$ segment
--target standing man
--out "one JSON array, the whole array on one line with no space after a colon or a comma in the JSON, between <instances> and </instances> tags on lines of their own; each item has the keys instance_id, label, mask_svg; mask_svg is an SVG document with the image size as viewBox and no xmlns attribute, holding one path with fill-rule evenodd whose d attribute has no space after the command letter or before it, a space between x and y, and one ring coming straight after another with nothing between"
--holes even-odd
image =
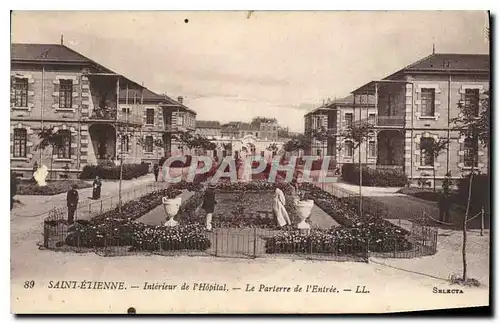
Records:
<instances>
[{"instance_id":1,"label":"standing man","mask_svg":"<svg viewBox=\"0 0 500 324\"><path fill-rule=\"evenodd\" d=\"M96 200L100 199L102 183L99 176L96 176L96 178L94 182L93 183L93 192L92 199Z\"/></svg>"},{"instance_id":2,"label":"standing man","mask_svg":"<svg viewBox=\"0 0 500 324\"><path fill-rule=\"evenodd\" d=\"M438 205L439 207L440 221L445 222L450 222L450 199L448 195L442 192L439 196Z\"/></svg>"},{"instance_id":3,"label":"standing man","mask_svg":"<svg viewBox=\"0 0 500 324\"><path fill-rule=\"evenodd\" d=\"M214 210L216 202L217 203L215 199L215 192L214 192L212 184L210 184L208 188L205 191L203 198L203 203L201 207L202 208L203 208L206 213L206 227L207 231L211 231L212 229L212 217Z\"/></svg>"},{"instance_id":4,"label":"standing man","mask_svg":"<svg viewBox=\"0 0 500 324\"><path fill-rule=\"evenodd\" d=\"M10 210L14 209L13 208L14 202L14 196L16 195L17 187L17 180L13 172L11 170L10 178L11 186L11 190L10 197L11 195Z\"/></svg>"},{"instance_id":5,"label":"standing man","mask_svg":"<svg viewBox=\"0 0 500 324\"><path fill-rule=\"evenodd\" d=\"M73 184L72 189L68 190L67 197L68 218L68 223L73 224L74 222L74 216L78 203L79 199L79 195L77 189L76 191L77 186Z\"/></svg>"},{"instance_id":6,"label":"standing man","mask_svg":"<svg viewBox=\"0 0 500 324\"><path fill-rule=\"evenodd\" d=\"M159 168L158 164L154 164L153 169L154 174L155 178L156 183L158 180Z\"/></svg>"}]
</instances>

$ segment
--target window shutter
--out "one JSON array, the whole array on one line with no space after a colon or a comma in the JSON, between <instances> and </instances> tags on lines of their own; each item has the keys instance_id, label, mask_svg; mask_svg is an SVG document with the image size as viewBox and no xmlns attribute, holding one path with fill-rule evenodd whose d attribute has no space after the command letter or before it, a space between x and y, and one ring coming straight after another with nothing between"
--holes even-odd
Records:
<instances>
[{"instance_id":1,"label":"window shutter","mask_svg":"<svg viewBox=\"0 0 500 324\"><path fill-rule=\"evenodd\" d=\"M80 105L81 98L79 89L79 85L77 82L73 81L72 88L72 105ZM78 94L77 96L73 96L73 93L77 93Z\"/></svg>"},{"instance_id":2,"label":"window shutter","mask_svg":"<svg viewBox=\"0 0 500 324\"><path fill-rule=\"evenodd\" d=\"M459 143L459 152L464 152L463 154L459 154L459 163L464 164L465 162L465 153L464 151L465 149L465 143L461 142L463 143Z\"/></svg>"},{"instance_id":3,"label":"window shutter","mask_svg":"<svg viewBox=\"0 0 500 324\"><path fill-rule=\"evenodd\" d=\"M27 97L27 101L28 107L34 105L34 82L31 81L34 79L27 79L27 92L28 90Z\"/></svg>"}]
</instances>

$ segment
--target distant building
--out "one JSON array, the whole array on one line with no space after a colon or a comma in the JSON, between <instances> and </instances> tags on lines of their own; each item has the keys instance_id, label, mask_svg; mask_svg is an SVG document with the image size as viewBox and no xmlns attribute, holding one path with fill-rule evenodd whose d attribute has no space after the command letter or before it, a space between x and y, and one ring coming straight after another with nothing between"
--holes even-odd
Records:
<instances>
[{"instance_id":1,"label":"distant building","mask_svg":"<svg viewBox=\"0 0 500 324\"><path fill-rule=\"evenodd\" d=\"M219 138L221 135L221 126L219 121L218 121L197 120L196 123L196 129L195 133L203 136L209 138Z\"/></svg>"}]
</instances>

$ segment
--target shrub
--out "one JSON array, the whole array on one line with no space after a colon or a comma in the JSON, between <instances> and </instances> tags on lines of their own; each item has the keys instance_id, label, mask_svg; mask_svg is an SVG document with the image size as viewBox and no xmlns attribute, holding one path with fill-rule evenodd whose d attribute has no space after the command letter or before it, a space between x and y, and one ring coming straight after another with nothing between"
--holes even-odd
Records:
<instances>
[{"instance_id":1,"label":"shrub","mask_svg":"<svg viewBox=\"0 0 500 324\"><path fill-rule=\"evenodd\" d=\"M379 170L363 166L362 171L362 185L367 186L394 187L403 187L408 183L408 179L407 175L403 172L395 170ZM344 164L342 167L342 179L347 182L355 184L359 184L359 164Z\"/></svg>"},{"instance_id":2,"label":"shrub","mask_svg":"<svg viewBox=\"0 0 500 324\"><path fill-rule=\"evenodd\" d=\"M90 165L86 165L83 169L79 176L80 179L92 179L98 176L103 179L117 180L120 179L120 166L112 166ZM148 174L149 170L149 165L145 163L139 164L123 164L122 171L122 180L128 180L142 176Z\"/></svg>"},{"instance_id":3,"label":"shrub","mask_svg":"<svg viewBox=\"0 0 500 324\"><path fill-rule=\"evenodd\" d=\"M474 175L472 183L471 201L470 210L470 214L474 214L480 211L483 205L487 211L489 210L490 200L490 178L488 174L481 174L479 175ZM457 184L458 188L458 192L455 198L456 203L466 208L468 198L470 178L470 175L467 175L458 180Z\"/></svg>"}]
</instances>

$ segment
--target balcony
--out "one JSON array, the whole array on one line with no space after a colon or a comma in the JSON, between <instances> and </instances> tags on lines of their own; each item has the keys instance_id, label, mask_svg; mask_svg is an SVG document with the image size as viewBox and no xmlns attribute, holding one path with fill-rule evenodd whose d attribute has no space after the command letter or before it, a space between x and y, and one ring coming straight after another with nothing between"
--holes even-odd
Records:
<instances>
[{"instance_id":1,"label":"balcony","mask_svg":"<svg viewBox=\"0 0 500 324\"><path fill-rule=\"evenodd\" d=\"M377 126L404 126L405 124L405 116L382 116L378 115L377 118Z\"/></svg>"},{"instance_id":2,"label":"balcony","mask_svg":"<svg viewBox=\"0 0 500 324\"><path fill-rule=\"evenodd\" d=\"M89 119L93 121L107 123L120 123L133 125L140 126L143 124L143 117L141 116L129 113L117 111L116 108L106 108L104 109L97 109L93 111Z\"/></svg>"},{"instance_id":3,"label":"balcony","mask_svg":"<svg viewBox=\"0 0 500 324\"><path fill-rule=\"evenodd\" d=\"M404 165L377 165L375 166L377 170L385 171L389 171L404 172Z\"/></svg>"},{"instance_id":4,"label":"balcony","mask_svg":"<svg viewBox=\"0 0 500 324\"><path fill-rule=\"evenodd\" d=\"M165 124L164 129L165 132L184 132L188 130L184 125L180 125L174 124L175 125L169 124Z\"/></svg>"}]
</instances>

